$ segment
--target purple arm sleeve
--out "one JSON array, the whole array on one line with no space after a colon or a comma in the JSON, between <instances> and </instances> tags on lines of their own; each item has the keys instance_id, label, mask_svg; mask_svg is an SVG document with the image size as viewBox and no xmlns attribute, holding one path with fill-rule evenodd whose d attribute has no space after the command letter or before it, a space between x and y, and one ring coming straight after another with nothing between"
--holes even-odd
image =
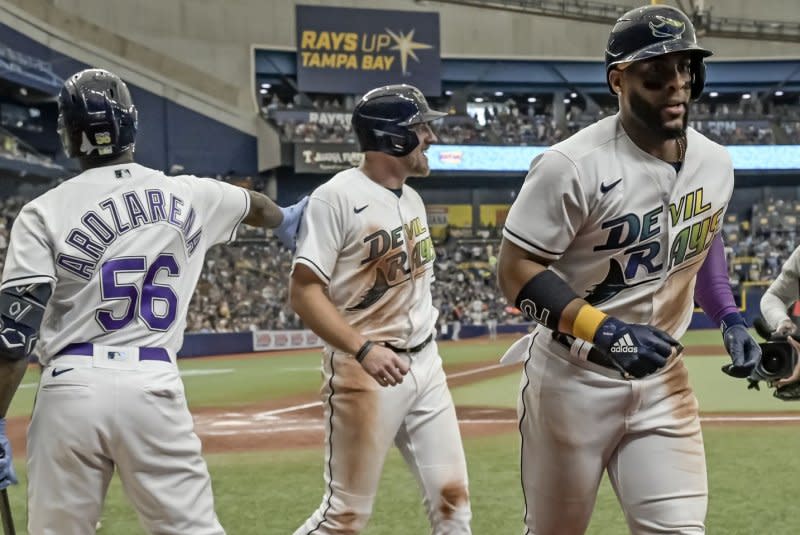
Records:
<instances>
[{"instance_id":1,"label":"purple arm sleeve","mask_svg":"<svg viewBox=\"0 0 800 535\"><path fill-rule=\"evenodd\" d=\"M728 277L728 269L721 235L716 235L707 256L697 275L694 296L695 300L701 307L706 314L710 318L719 326L723 317L729 314L740 312L734 300Z\"/></svg>"}]
</instances>

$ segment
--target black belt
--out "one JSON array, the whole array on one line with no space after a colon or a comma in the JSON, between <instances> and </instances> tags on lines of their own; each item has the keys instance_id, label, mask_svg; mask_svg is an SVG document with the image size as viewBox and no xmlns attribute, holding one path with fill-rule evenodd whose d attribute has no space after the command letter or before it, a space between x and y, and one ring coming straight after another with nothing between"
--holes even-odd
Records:
<instances>
[{"instance_id":1,"label":"black belt","mask_svg":"<svg viewBox=\"0 0 800 535\"><path fill-rule=\"evenodd\" d=\"M402 348L396 347L387 342L381 342L382 345L392 350L396 353L416 353L420 351L426 347L433 339L433 334L431 333L424 341L417 345L412 347L406 348Z\"/></svg>"},{"instance_id":2,"label":"black belt","mask_svg":"<svg viewBox=\"0 0 800 535\"><path fill-rule=\"evenodd\" d=\"M593 347L592 346L587 356L587 360L595 364L615 370L620 370L607 355ZM554 332L553 337L554 340L569 350L576 338L562 333Z\"/></svg>"}]
</instances>

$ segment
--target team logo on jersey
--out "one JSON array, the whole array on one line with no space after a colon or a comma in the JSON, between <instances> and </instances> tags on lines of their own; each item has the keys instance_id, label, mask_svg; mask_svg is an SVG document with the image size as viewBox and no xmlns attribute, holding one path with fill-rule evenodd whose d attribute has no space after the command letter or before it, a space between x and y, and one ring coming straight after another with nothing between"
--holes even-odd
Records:
<instances>
[{"instance_id":1,"label":"team logo on jersey","mask_svg":"<svg viewBox=\"0 0 800 535\"><path fill-rule=\"evenodd\" d=\"M658 21L650 21L649 26L654 37L676 39L681 37L685 30L685 24L681 21L660 15L653 17Z\"/></svg>"},{"instance_id":2,"label":"team logo on jersey","mask_svg":"<svg viewBox=\"0 0 800 535\"><path fill-rule=\"evenodd\" d=\"M603 280L592 288L588 293L585 298L588 303L594 306L601 304L611 299L624 290L652 282L657 281L659 277L651 277L630 284L626 281L621 264L616 260L612 258L609 262L609 269L607 274Z\"/></svg>"},{"instance_id":3,"label":"team logo on jersey","mask_svg":"<svg viewBox=\"0 0 800 535\"><path fill-rule=\"evenodd\" d=\"M403 284L412 280L413 276L419 276L435 259L435 250L427 229L420 218L414 218L409 224L396 227L390 231L380 230L369 235L362 240L367 247L367 256L360 264L375 264L375 280L371 288L367 290L356 305L347 308L348 311L367 309L379 300L392 288Z\"/></svg>"},{"instance_id":4,"label":"team logo on jersey","mask_svg":"<svg viewBox=\"0 0 800 535\"><path fill-rule=\"evenodd\" d=\"M111 134L108 132L99 132L94 134L95 140L96 145L106 145L111 143Z\"/></svg>"},{"instance_id":5,"label":"team logo on jersey","mask_svg":"<svg viewBox=\"0 0 800 535\"><path fill-rule=\"evenodd\" d=\"M589 291L585 299L591 304L595 305L606 302L625 290L640 285L658 281L664 269L672 270L700 255L710 247L714 237L720 229L724 207L712 212L712 204L704 202L703 188L699 188L684 195L667 206L668 213L666 218L669 228L682 227L670 238L669 251L662 251L662 243L666 229L661 227L665 207L660 205L641 215L637 213L628 213L603 222L601 228L608 231L605 243L594 247L593 251L614 251L614 257L610 259L608 271L604 278Z\"/></svg>"}]
</instances>

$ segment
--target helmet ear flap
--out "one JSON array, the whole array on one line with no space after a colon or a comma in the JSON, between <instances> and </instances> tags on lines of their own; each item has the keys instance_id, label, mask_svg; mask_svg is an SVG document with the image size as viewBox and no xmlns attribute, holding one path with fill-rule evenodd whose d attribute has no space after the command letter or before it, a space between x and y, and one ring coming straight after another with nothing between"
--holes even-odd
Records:
<instances>
[{"instance_id":1,"label":"helmet ear flap","mask_svg":"<svg viewBox=\"0 0 800 535\"><path fill-rule=\"evenodd\" d=\"M691 64L692 79L691 84L691 99L694 100L698 99L702 94L704 87L706 76L706 67L702 57L696 54L692 57Z\"/></svg>"},{"instance_id":2,"label":"helmet ear flap","mask_svg":"<svg viewBox=\"0 0 800 535\"><path fill-rule=\"evenodd\" d=\"M380 131L374 131L376 149L369 150L377 150L394 156L401 157L406 155L413 151L419 143L418 137L414 131L410 129L397 127L393 125L382 128Z\"/></svg>"}]
</instances>

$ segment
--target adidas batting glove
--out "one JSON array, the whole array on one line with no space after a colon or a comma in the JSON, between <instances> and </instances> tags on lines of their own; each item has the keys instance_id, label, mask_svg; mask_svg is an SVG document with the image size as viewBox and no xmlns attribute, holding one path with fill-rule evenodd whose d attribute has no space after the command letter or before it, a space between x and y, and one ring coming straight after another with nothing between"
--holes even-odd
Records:
<instances>
[{"instance_id":1,"label":"adidas batting glove","mask_svg":"<svg viewBox=\"0 0 800 535\"><path fill-rule=\"evenodd\" d=\"M626 378L641 378L653 373L663 367L672 353L673 347L681 351L683 347L667 333L649 325L635 324L630 324L609 316L600 325L595 334L593 342L594 346L605 353L612 361Z\"/></svg>"}]
</instances>

